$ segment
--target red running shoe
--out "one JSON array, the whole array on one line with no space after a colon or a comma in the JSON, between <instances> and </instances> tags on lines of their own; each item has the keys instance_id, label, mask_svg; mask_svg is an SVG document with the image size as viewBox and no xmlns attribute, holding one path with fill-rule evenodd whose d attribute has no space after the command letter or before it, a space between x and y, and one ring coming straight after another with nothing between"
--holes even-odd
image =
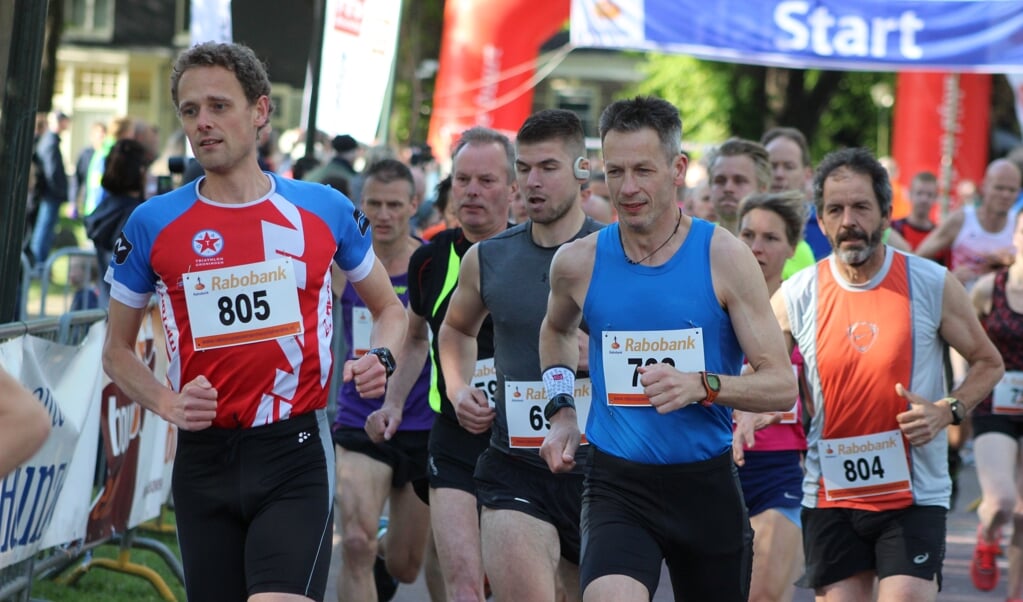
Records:
<instances>
[{"instance_id":1,"label":"red running shoe","mask_svg":"<svg viewBox=\"0 0 1023 602\"><path fill-rule=\"evenodd\" d=\"M977 589L983 591L991 591L996 587L999 579L999 570L995 558L1001 553L998 536L993 542L989 542L984 539L982 532L982 527L978 527L977 541L970 570L971 580Z\"/></svg>"}]
</instances>

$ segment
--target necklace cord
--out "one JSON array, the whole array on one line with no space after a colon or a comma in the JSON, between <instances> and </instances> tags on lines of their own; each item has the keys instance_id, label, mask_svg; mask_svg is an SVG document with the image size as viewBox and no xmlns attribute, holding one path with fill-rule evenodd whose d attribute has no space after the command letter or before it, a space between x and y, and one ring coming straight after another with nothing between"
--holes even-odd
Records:
<instances>
[{"instance_id":1,"label":"necklace cord","mask_svg":"<svg viewBox=\"0 0 1023 602\"><path fill-rule=\"evenodd\" d=\"M678 231L679 230L682 214L681 208L679 208L676 225L673 231L666 240L650 253L641 259L637 261L632 260L629 256L624 246L624 242L622 238L620 225L618 231L619 235L619 239L627 263L631 265L636 265L641 264L659 251L667 245Z\"/></svg>"}]
</instances>

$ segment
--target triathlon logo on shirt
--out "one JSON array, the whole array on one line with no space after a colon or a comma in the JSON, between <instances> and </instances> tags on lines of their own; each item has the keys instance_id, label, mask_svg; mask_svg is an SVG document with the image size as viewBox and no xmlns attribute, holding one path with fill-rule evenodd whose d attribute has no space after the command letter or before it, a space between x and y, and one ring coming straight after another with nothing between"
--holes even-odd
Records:
<instances>
[{"instance_id":1,"label":"triathlon logo on shirt","mask_svg":"<svg viewBox=\"0 0 1023 602\"><path fill-rule=\"evenodd\" d=\"M122 231L113 244L113 257L115 262L119 265L124 264L128 256L132 250L133 246Z\"/></svg>"},{"instance_id":2,"label":"triathlon logo on shirt","mask_svg":"<svg viewBox=\"0 0 1023 602\"><path fill-rule=\"evenodd\" d=\"M357 224L359 230L361 235L365 236L370 226L370 224L366 216L360 209L356 208L353 212L353 218Z\"/></svg>"},{"instance_id":3,"label":"triathlon logo on shirt","mask_svg":"<svg viewBox=\"0 0 1023 602\"><path fill-rule=\"evenodd\" d=\"M218 231L206 229L198 232L192 239L192 246L195 253L202 257L213 257L219 254L222 250L224 245L223 238Z\"/></svg>"},{"instance_id":4,"label":"triathlon logo on shirt","mask_svg":"<svg viewBox=\"0 0 1023 602\"><path fill-rule=\"evenodd\" d=\"M855 349L861 353L865 353L873 346L878 334L878 328L877 324L866 322L856 322L849 326L847 333L848 338Z\"/></svg>"}]
</instances>

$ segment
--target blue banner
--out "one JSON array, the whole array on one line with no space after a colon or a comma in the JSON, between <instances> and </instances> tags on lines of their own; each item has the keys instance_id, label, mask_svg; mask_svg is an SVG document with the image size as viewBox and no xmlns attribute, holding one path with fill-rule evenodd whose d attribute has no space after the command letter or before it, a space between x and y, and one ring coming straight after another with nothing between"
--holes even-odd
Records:
<instances>
[{"instance_id":1,"label":"blue banner","mask_svg":"<svg viewBox=\"0 0 1023 602\"><path fill-rule=\"evenodd\" d=\"M572 0L571 41L576 47L604 47L649 50L690 55L706 59L799 68L890 71L929 70L998 73L1023 71L1023 0L753 0Z\"/></svg>"}]
</instances>

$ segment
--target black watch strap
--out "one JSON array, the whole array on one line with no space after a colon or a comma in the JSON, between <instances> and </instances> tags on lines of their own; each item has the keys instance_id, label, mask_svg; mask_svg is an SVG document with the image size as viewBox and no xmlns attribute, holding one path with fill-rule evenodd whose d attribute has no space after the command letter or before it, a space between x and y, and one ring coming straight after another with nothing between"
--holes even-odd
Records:
<instances>
[{"instance_id":1,"label":"black watch strap","mask_svg":"<svg viewBox=\"0 0 1023 602\"><path fill-rule=\"evenodd\" d=\"M575 409L574 397L563 392L551 398L545 407L544 412L545 419L549 421L558 411L566 407Z\"/></svg>"},{"instance_id":2,"label":"black watch strap","mask_svg":"<svg viewBox=\"0 0 1023 602\"><path fill-rule=\"evenodd\" d=\"M370 349L368 353L375 355L378 357L385 369L387 378L390 378L396 367L396 363L392 353L388 348L382 347Z\"/></svg>"},{"instance_id":3,"label":"black watch strap","mask_svg":"<svg viewBox=\"0 0 1023 602\"><path fill-rule=\"evenodd\" d=\"M966 414L965 408L959 400L953 397L946 398L953 418L952 421L952 425L960 425L965 418Z\"/></svg>"}]
</instances>

